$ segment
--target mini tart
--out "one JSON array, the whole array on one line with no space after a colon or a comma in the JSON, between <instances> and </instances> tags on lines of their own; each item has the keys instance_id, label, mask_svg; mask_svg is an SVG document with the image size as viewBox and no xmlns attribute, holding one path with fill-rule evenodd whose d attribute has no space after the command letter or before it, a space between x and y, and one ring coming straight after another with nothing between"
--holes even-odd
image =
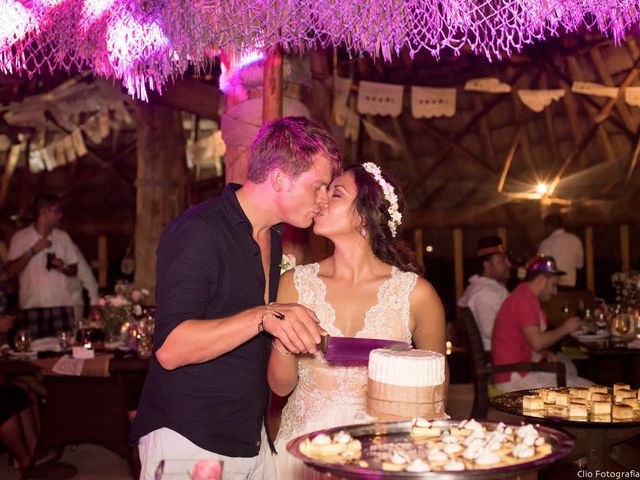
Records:
<instances>
[{"instance_id":1,"label":"mini tart","mask_svg":"<svg viewBox=\"0 0 640 480\"><path fill-rule=\"evenodd\" d=\"M611 403L608 401L594 401L592 405L592 411L593 415L610 415L611 413Z\"/></svg>"},{"instance_id":2,"label":"mini tart","mask_svg":"<svg viewBox=\"0 0 640 480\"><path fill-rule=\"evenodd\" d=\"M569 394L564 392L556 392L555 404L558 406L563 406L567 407L569 404Z\"/></svg>"},{"instance_id":3,"label":"mini tart","mask_svg":"<svg viewBox=\"0 0 640 480\"><path fill-rule=\"evenodd\" d=\"M543 399L537 396L530 395L526 395L522 397L523 405L523 409L528 410L539 410L544 409L544 403Z\"/></svg>"},{"instance_id":4,"label":"mini tart","mask_svg":"<svg viewBox=\"0 0 640 480\"><path fill-rule=\"evenodd\" d=\"M587 417L588 413L586 405L571 403L569 406L569 417Z\"/></svg>"},{"instance_id":5,"label":"mini tart","mask_svg":"<svg viewBox=\"0 0 640 480\"><path fill-rule=\"evenodd\" d=\"M590 393L588 389L584 387L570 387L569 390L569 395L572 397L582 398L585 399L589 399L590 395Z\"/></svg>"},{"instance_id":6,"label":"mini tart","mask_svg":"<svg viewBox=\"0 0 640 480\"><path fill-rule=\"evenodd\" d=\"M613 393L616 394L618 390L622 389L626 390L630 390L630 385L625 383L614 383L613 386Z\"/></svg>"},{"instance_id":7,"label":"mini tart","mask_svg":"<svg viewBox=\"0 0 640 480\"><path fill-rule=\"evenodd\" d=\"M405 464L398 464L388 461L383 461L381 465L382 469L382 470L387 471L397 472L404 471L406 467L409 464L403 463Z\"/></svg>"},{"instance_id":8,"label":"mini tart","mask_svg":"<svg viewBox=\"0 0 640 480\"><path fill-rule=\"evenodd\" d=\"M588 388L589 391L593 393L607 394L609 389L605 386L599 385L590 385Z\"/></svg>"},{"instance_id":9,"label":"mini tart","mask_svg":"<svg viewBox=\"0 0 640 480\"><path fill-rule=\"evenodd\" d=\"M617 419L627 420L633 418L633 409L631 406L623 404L614 404L612 408L612 418Z\"/></svg>"},{"instance_id":10,"label":"mini tart","mask_svg":"<svg viewBox=\"0 0 640 480\"><path fill-rule=\"evenodd\" d=\"M579 397L571 397L570 400L570 404L574 404L587 405L587 400L583 398Z\"/></svg>"}]
</instances>

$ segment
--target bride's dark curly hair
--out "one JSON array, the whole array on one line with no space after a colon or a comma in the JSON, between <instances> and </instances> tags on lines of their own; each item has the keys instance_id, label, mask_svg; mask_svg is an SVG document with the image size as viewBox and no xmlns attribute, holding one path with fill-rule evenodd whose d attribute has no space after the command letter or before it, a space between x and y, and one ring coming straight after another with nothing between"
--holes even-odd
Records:
<instances>
[{"instance_id":1,"label":"bride's dark curly hair","mask_svg":"<svg viewBox=\"0 0 640 480\"><path fill-rule=\"evenodd\" d=\"M388 210L390 205L385 198L384 193L380 185L372 175L366 171L361 164L347 166L343 171L353 173L357 191L354 207L363 220L363 226L367 232L373 252L381 261L395 266L402 271L408 271L420 274L422 273L415 254L404 241L400 239L398 235L394 238L388 224L391 217ZM393 187L398 198L399 213L404 214L405 203L398 186L386 175L382 173L383 178Z\"/></svg>"}]
</instances>

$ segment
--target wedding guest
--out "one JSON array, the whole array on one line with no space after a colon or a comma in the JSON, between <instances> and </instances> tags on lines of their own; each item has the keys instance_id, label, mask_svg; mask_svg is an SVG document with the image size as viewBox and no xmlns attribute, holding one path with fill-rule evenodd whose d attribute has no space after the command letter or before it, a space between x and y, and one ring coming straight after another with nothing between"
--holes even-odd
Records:
<instances>
[{"instance_id":1,"label":"wedding guest","mask_svg":"<svg viewBox=\"0 0 640 480\"><path fill-rule=\"evenodd\" d=\"M302 228L308 227L328 202L327 187L341 168L340 155L334 138L317 122L301 117L286 117L263 125L251 147L247 178L245 185L228 184L221 196L190 208L166 228L157 251L157 315L154 337L154 353L131 434L131 440L138 443L142 467L141 479L151 479L159 462L167 457L189 460L191 469L198 460L215 457L223 460L223 479L274 479L274 471L264 423L269 395L266 372L272 337L277 338L289 351L314 353L321 336L317 318L312 311L300 305L275 303L282 257L281 236L283 222Z\"/></svg>"},{"instance_id":2,"label":"wedding guest","mask_svg":"<svg viewBox=\"0 0 640 480\"><path fill-rule=\"evenodd\" d=\"M563 324L552 330L547 330L547 316L541 307L540 301L547 301L557 294L558 278L566 273L558 269L552 256L539 256L530 262L525 280L505 300L497 315L492 336L492 361L494 365L543 361L551 362L558 361L565 362L567 386L588 386L593 382L577 376L576 367L567 359L563 359L548 349L565 336L581 328L581 320L577 317L570 317ZM535 388L556 386L556 374L547 372L514 372L494 374L494 381L497 388L505 392Z\"/></svg>"},{"instance_id":3,"label":"wedding guest","mask_svg":"<svg viewBox=\"0 0 640 480\"><path fill-rule=\"evenodd\" d=\"M478 326L485 351L491 351L491 338L496 316L502 304L509 294L505 285L509 281L511 270L511 264L500 237L496 235L479 239L476 254L477 273L471 277L463 295L458 302L459 307L468 307L471 311Z\"/></svg>"},{"instance_id":4,"label":"wedding guest","mask_svg":"<svg viewBox=\"0 0 640 480\"><path fill-rule=\"evenodd\" d=\"M564 223L561 216L556 214L552 214L545 217L544 221L544 226L546 237L540 244L538 250L538 255L547 255L555 258L559 269L565 272L567 272L558 279L558 286L572 288L576 286L577 269L583 268L584 264L584 254L582 242L578 236L568 232L564 228Z\"/></svg>"},{"instance_id":5,"label":"wedding guest","mask_svg":"<svg viewBox=\"0 0 640 480\"><path fill-rule=\"evenodd\" d=\"M18 323L20 328L29 329L33 338L52 336L59 330L71 330L73 326L73 314L72 299L67 286L67 277L76 276L78 259L71 239L68 234L59 228L63 214L59 197L53 194L46 193L38 196L34 202L33 212L35 220L31 225L16 232L11 239L8 255L7 272L8 278L18 274L19 284L19 310Z\"/></svg>"}]
</instances>

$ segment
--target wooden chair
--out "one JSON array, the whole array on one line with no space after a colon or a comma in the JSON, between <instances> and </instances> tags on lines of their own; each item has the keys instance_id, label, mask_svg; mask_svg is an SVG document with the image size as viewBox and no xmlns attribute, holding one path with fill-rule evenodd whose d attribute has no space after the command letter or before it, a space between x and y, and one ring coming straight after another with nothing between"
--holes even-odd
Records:
<instances>
[{"instance_id":1,"label":"wooden chair","mask_svg":"<svg viewBox=\"0 0 640 480\"><path fill-rule=\"evenodd\" d=\"M556 363L542 362L536 363L532 362L493 366L490 362L490 354L484 350L480 333L470 308L460 308L456 320L456 326L460 338L467 351L468 360L474 384L474 401L471 416L475 418L486 418L489 405L489 388L492 374L504 372L525 371L539 371L557 373L557 386L566 386L566 377L564 364L560 362Z\"/></svg>"}]
</instances>

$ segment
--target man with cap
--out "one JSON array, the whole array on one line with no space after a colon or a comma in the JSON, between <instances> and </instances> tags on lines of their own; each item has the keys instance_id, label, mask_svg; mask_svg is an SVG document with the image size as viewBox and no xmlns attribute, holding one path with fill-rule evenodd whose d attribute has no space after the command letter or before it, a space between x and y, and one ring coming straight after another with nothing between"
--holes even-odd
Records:
<instances>
[{"instance_id":1,"label":"man with cap","mask_svg":"<svg viewBox=\"0 0 640 480\"><path fill-rule=\"evenodd\" d=\"M509 280L511 269L511 264L505 251L501 238L497 236L490 236L479 239L476 254L476 269L477 273L469 278L469 283L463 295L458 302L458 306L470 309L478 326L482 339L485 351L491 351L491 339L496 316L502 304L509 294L505 284Z\"/></svg>"},{"instance_id":2,"label":"man with cap","mask_svg":"<svg viewBox=\"0 0 640 480\"><path fill-rule=\"evenodd\" d=\"M525 280L507 297L497 315L492 337L492 363L498 365L536 361L559 361L558 356L547 350L566 335L581 328L581 320L577 317L570 317L563 324L552 330L547 330L547 317L540 305L540 301L547 301L557 293L558 278L566 273L557 268L554 258L549 256L538 256L530 262ZM556 386L556 374L545 372L514 372L494 374L494 381L497 388L505 392L534 388ZM572 363L567 370L567 386L589 386L592 382L578 376Z\"/></svg>"}]
</instances>

